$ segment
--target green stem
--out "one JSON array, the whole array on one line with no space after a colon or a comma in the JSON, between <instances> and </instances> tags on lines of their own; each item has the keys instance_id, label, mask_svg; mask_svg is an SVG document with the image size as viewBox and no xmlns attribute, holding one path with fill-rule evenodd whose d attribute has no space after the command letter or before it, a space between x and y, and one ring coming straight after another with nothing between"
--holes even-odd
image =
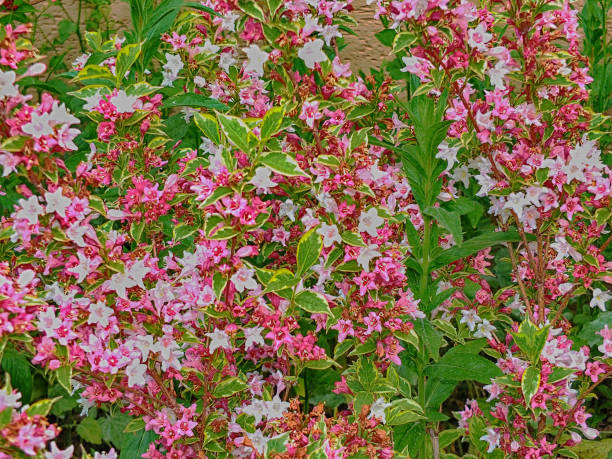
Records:
<instances>
[{"instance_id":1,"label":"green stem","mask_svg":"<svg viewBox=\"0 0 612 459\"><path fill-rule=\"evenodd\" d=\"M429 265L430 261L429 257L431 248L431 217L423 214L424 224L424 232L422 252L422 257L421 266L422 270L420 282L419 297L423 303L424 302L429 280Z\"/></svg>"}]
</instances>

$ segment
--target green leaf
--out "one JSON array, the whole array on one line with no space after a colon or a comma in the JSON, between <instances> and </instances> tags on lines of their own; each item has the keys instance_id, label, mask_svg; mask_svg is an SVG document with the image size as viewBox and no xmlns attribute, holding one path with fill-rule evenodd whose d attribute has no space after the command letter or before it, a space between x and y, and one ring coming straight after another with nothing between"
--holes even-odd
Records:
<instances>
[{"instance_id":1,"label":"green leaf","mask_svg":"<svg viewBox=\"0 0 612 459\"><path fill-rule=\"evenodd\" d=\"M363 240L361 236L355 233L347 231L346 231L341 234L341 236L342 240L347 244L353 246L365 247L366 245Z\"/></svg>"},{"instance_id":2,"label":"green leaf","mask_svg":"<svg viewBox=\"0 0 612 459\"><path fill-rule=\"evenodd\" d=\"M528 319L525 319L519 327L518 332L511 332L514 340L521 350L525 353L532 364L536 364L539 360L540 355L544 346L545 346L550 326L549 325L545 326L540 329Z\"/></svg>"},{"instance_id":3,"label":"green leaf","mask_svg":"<svg viewBox=\"0 0 612 459\"><path fill-rule=\"evenodd\" d=\"M70 394L72 391L71 385L72 369L68 364L63 366L59 367L56 371L57 382Z\"/></svg>"},{"instance_id":4,"label":"green leaf","mask_svg":"<svg viewBox=\"0 0 612 459\"><path fill-rule=\"evenodd\" d=\"M351 121L363 118L368 115L374 112L375 110L374 106L369 104L361 105L356 107L349 112L347 116L347 120Z\"/></svg>"},{"instance_id":5,"label":"green leaf","mask_svg":"<svg viewBox=\"0 0 612 459\"><path fill-rule=\"evenodd\" d=\"M185 239L196 233L198 229L182 223L173 227L173 241L179 241Z\"/></svg>"},{"instance_id":6,"label":"green leaf","mask_svg":"<svg viewBox=\"0 0 612 459\"><path fill-rule=\"evenodd\" d=\"M482 383L489 384L493 378L503 375L501 370L491 361L481 356L471 353L462 353L456 352L449 357L447 352L437 363L429 365L423 370L425 375L452 381L474 380Z\"/></svg>"},{"instance_id":7,"label":"green leaf","mask_svg":"<svg viewBox=\"0 0 612 459\"><path fill-rule=\"evenodd\" d=\"M56 397L51 399L46 399L40 400L32 404L27 410L27 414L30 416L40 415L43 416L47 416L51 410L51 409L56 401L61 399L63 397Z\"/></svg>"},{"instance_id":8,"label":"green leaf","mask_svg":"<svg viewBox=\"0 0 612 459\"><path fill-rule=\"evenodd\" d=\"M437 361L439 357L439 352L442 342L442 338L440 334L431 323L428 319L418 319L413 322L415 331L419 337L420 341L425 344L425 347L430 358Z\"/></svg>"},{"instance_id":9,"label":"green leaf","mask_svg":"<svg viewBox=\"0 0 612 459\"><path fill-rule=\"evenodd\" d=\"M433 217L437 220L440 225L449 231L457 245L461 246L463 242L463 236L460 216L458 213L449 211L440 207L429 207L423 210L424 213Z\"/></svg>"},{"instance_id":10,"label":"green leaf","mask_svg":"<svg viewBox=\"0 0 612 459\"><path fill-rule=\"evenodd\" d=\"M237 117L226 115L224 115L217 113L217 118L222 130L229 140L237 147L248 155L250 153L249 136L251 135L249 129L243 120Z\"/></svg>"},{"instance_id":11,"label":"green leaf","mask_svg":"<svg viewBox=\"0 0 612 459\"><path fill-rule=\"evenodd\" d=\"M567 448L564 448L557 450L556 453L562 456L571 458L572 459L580 459L580 455L579 457L578 454L571 450Z\"/></svg>"},{"instance_id":12,"label":"green leaf","mask_svg":"<svg viewBox=\"0 0 612 459\"><path fill-rule=\"evenodd\" d=\"M97 421L100 425L102 433L102 439L106 442L112 445L119 450L123 449L125 442L132 435L126 434L124 430L128 424L132 421L132 417L117 410L115 413L107 416L98 418Z\"/></svg>"},{"instance_id":13,"label":"green leaf","mask_svg":"<svg viewBox=\"0 0 612 459\"><path fill-rule=\"evenodd\" d=\"M596 333L605 328L606 324L610 328L612 328L612 311L606 311L604 312L599 312L596 318L584 324L581 330L578 334L578 337L591 346L599 345L603 343L603 337Z\"/></svg>"},{"instance_id":14,"label":"green leaf","mask_svg":"<svg viewBox=\"0 0 612 459\"><path fill-rule=\"evenodd\" d=\"M286 176L300 176L309 177L299 166L295 159L292 158L288 153L280 152L272 152L266 154L258 161L274 171Z\"/></svg>"},{"instance_id":15,"label":"green leaf","mask_svg":"<svg viewBox=\"0 0 612 459\"><path fill-rule=\"evenodd\" d=\"M600 459L609 458L612 451L612 438L606 438L595 441L584 440L577 445L567 448L571 451L576 453L580 459Z\"/></svg>"},{"instance_id":16,"label":"green leaf","mask_svg":"<svg viewBox=\"0 0 612 459\"><path fill-rule=\"evenodd\" d=\"M169 108L185 106L203 108L220 111L225 111L229 110L229 107L215 99L207 97L201 94L193 93L189 93L185 94L178 94L166 100L163 105L164 108Z\"/></svg>"},{"instance_id":17,"label":"green leaf","mask_svg":"<svg viewBox=\"0 0 612 459\"><path fill-rule=\"evenodd\" d=\"M204 208L211 205L215 203L224 197L232 194L235 192L231 188L222 186L215 189L205 200L201 202L200 207Z\"/></svg>"},{"instance_id":18,"label":"green leaf","mask_svg":"<svg viewBox=\"0 0 612 459\"><path fill-rule=\"evenodd\" d=\"M444 266L462 258L469 256L479 251L497 244L508 242L515 242L521 240L519 233L514 230L504 232L493 232L477 236L464 242L460 247L453 247L444 251L434 259L430 265L430 270L434 270Z\"/></svg>"},{"instance_id":19,"label":"green leaf","mask_svg":"<svg viewBox=\"0 0 612 459\"><path fill-rule=\"evenodd\" d=\"M329 307L327 300L319 293L310 290L306 290L299 293L295 296L295 303L302 309L308 312L315 314L326 314L332 317L332 313Z\"/></svg>"},{"instance_id":20,"label":"green leaf","mask_svg":"<svg viewBox=\"0 0 612 459\"><path fill-rule=\"evenodd\" d=\"M134 44L130 44L122 47L119 51L116 58L115 72L117 84L119 84L124 77L126 73L133 65L140 54L142 49L142 43L136 43Z\"/></svg>"},{"instance_id":21,"label":"green leaf","mask_svg":"<svg viewBox=\"0 0 612 459\"><path fill-rule=\"evenodd\" d=\"M196 113L194 116L194 120L196 125L205 135L209 139L216 145L219 145L221 142L219 130L219 126L217 122L216 118L209 114Z\"/></svg>"},{"instance_id":22,"label":"green leaf","mask_svg":"<svg viewBox=\"0 0 612 459\"><path fill-rule=\"evenodd\" d=\"M399 32L395 37L392 44L393 46L393 53L397 54L399 52L406 48L411 46L417 41L417 37L414 33L410 32Z\"/></svg>"},{"instance_id":23,"label":"green leaf","mask_svg":"<svg viewBox=\"0 0 612 459\"><path fill-rule=\"evenodd\" d=\"M284 107L274 107L267 111L264 117L261 125L260 134L260 138L262 143L264 142L273 136L280 130L283 120L285 113Z\"/></svg>"},{"instance_id":24,"label":"green leaf","mask_svg":"<svg viewBox=\"0 0 612 459\"><path fill-rule=\"evenodd\" d=\"M239 8L243 11L248 15L256 19L262 23L265 23L266 21L264 14L262 10L255 2L251 1L240 0L238 3Z\"/></svg>"},{"instance_id":25,"label":"green leaf","mask_svg":"<svg viewBox=\"0 0 612 459\"><path fill-rule=\"evenodd\" d=\"M99 424L95 419L89 417L85 417L76 427L76 431L82 439L89 443L98 445L102 443L102 432L101 428Z\"/></svg>"},{"instance_id":26,"label":"green leaf","mask_svg":"<svg viewBox=\"0 0 612 459\"><path fill-rule=\"evenodd\" d=\"M217 398L221 398L228 397L236 393L246 389L248 385L237 377L232 377L222 381L217 385L213 391L213 396Z\"/></svg>"},{"instance_id":27,"label":"green leaf","mask_svg":"<svg viewBox=\"0 0 612 459\"><path fill-rule=\"evenodd\" d=\"M266 450L266 454L267 456L274 453L285 453L287 450L287 445L289 438L289 434L290 433L286 432L282 434L271 438L267 441Z\"/></svg>"},{"instance_id":28,"label":"green leaf","mask_svg":"<svg viewBox=\"0 0 612 459\"><path fill-rule=\"evenodd\" d=\"M338 365L334 360L327 358L329 359L311 360L305 361L304 363L304 367L316 370L321 370L326 369L334 365L338 366Z\"/></svg>"},{"instance_id":29,"label":"green leaf","mask_svg":"<svg viewBox=\"0 0 612 459\"><path fill-rule=\"evenodd\" d=\"M375 37L385 46L390 47L393 45L394 39L397 33L394 29L385 29L375 34Z\"/></svg>"},{"instance_id":30,"label":"green leaf","mask_svg":"<svg viewBox=\"0 0 612 459\"><path fill-rule=\"evenodd\" d=\"M526 406L530 408L531 399L537 392L539 388L541 379L540 370L536 367L532 365L527 368L523 373L521 380L521 388L526 402Z\"/></svg>"},{"instance_id":31,"label":"green leaf","mask_svg":"<svg viewBox=\"0 0 612 459\"><path fill-rule=\"evenodd\" d=\"M12 386L18 390L21 394L21 402L25 404L30 402L30 398L32 393L33 382L30 364L23 354L9 348L4 350L4 354L2 357L1 366L4 371L9 374Z\"/></svg>"},{"instance_id":32,"label":"green leaf","mask_svg":"<svg viewBox=\"0 0 612 459\"><path fill-rule=\"evenodd\" d=\"M547 381L548 384L552 384L556 382L560 381L566 378L577 371L576 369L558 367L554 367L551 374L548 376Z\"/></svg>"},{"instance_id":33,"label":"green leaf","mask_svg":"<svg viewBox=\"0 0 612 459\"><path fill-rule=\"evenodd\" d=\"M157 436L152 430L148 431L143 431L130 435L122 442L123 446L120 451L119 459L129 459L140 458L148 449L150 444L154 441Z\"/></svg>"},{"instance_id":34,"label":"green leaf","mask_svg":"<svg viewBox=\"0 0 612 459\"><path fill-rule=\"evenodd\" d=\"M145 226L145 221L143 220L139 222L132 222L130 229L130 234L136 243L142 242L141 241L142 236Z\"/></svg>"},{"instance_id":35,"label":"green leaf","mask_svg":"<svg viewBox=\"0 0 612 459\"><path fill-rule=\"evenodd\" d=\"M355 367L355 371L359 382L364 388L371 392L375 390L379 378L379 374L377 369L373 362L370 358L366 357L360 357Z\"/></svg>"},{"instance_id":36,"label":"green leaf","mask_svg":"<svg viewBox=\"0 0 612 459\"><path fill-rule=\"evenodd\" d=\"M448 429L443 431L438 434L439 444L441 449L445 448L453 443L459 439L465 432L461 429Z\"/></svg>"},{"instance_id":37,"label":"green leaf","mask_svg":"<svg viewBox=\"0 0 612 459\"><path fill-rule=\"evenodd\" d=\"M213 290L215 294L216 298L220 298L222 292L227 284L228 278L221 273L219 272L215 272L213 276Z\"/></svg>"},{"instance_id":38,"label":"green leaf","mask_svg":"<svg viewBox=\"0 0 612 459\"><path fill-rule=\"evenodd\" d=\"M313 228L302 236L298 244L297 253L297 269L296 276L300 277L308 271L318 260L320 256L322 248L322 239L320 235L315 232L317 228Z\"/></svg>"},{"instance_id":39,"label":"green leaf","mask_svg":"<svg viewBox=\"0 0 612 459\"><path fill-rule=\"evenodd\" d=\"M301 279L295 276L292 272L287 269L282 268L276 271L267 283L263 292L263 293L267 293L285 289L287 288L291 288L298 284Z\"/></svg>"},{"instance_id":40,"label":"green leaf","mask_svg":"<svg viewBox=\"0 0 612 459\"><path fill-rule=\"evenodd\" d=\"M2 411L0 411L0 429L1 429L7 426L11 421L13 410L9 407L10 408L6 408Z\"/></svg>"},{"instance_id":41,"label":"green leaf","mask_svg":"<svg viewBox=\"0 0 612 459\"><path fill-rule=\"evenodd\" d=\"M123 430L126 433L137 432L145 428L145 423L143 419L139 417L133 419L127 424Z\"/></svg>"},{"instance_id":42,"label":"green leaf","mask_svg":"<svg viewBox=\"0 0 612 459\"><path fill-rule=\"evenodd\" d=\"M102 80L111 84L114 84L115 78L108 68L97 65L87 65L74 77L72 81L79 82L85 82L91 80Z\"/></svg>"}]
</instances>

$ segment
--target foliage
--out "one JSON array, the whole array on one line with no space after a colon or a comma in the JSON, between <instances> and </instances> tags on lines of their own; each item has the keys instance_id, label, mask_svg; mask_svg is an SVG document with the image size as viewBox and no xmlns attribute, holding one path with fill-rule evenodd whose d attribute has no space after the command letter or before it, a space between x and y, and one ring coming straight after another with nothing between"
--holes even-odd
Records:
<instances>
[{"instance_id":1,"label":"foliage","mask_svg":"<svg viewBox=\"0 0 612 459\"><path fill-rule=\"evenodd\" d=\"M581 16L585 34L585 56L580 51L577 14L567 2L530 0L473 4L456 1L377 1L374 7L384 29L377 36L390 49L391 60L369 74L355 75L339 54L353 24L350 3L267 0L185 2L136 0L130 3L133 28L122 39L91 30L81 36L89 52L50 89L42 84L49 73L28 40L30 25L6 25L0 37L1 164L4 214L0 230L0 352L5 384L0 392L0 457L233 457L532 458L577 457L599 434L611 401L604 382L612 375L612 332L607 304L610 299L609 231L611 186L607 155L597 147L608 143L607 50L596 47L606 34L601 18L609 6L587 2ZM23 94L27 87L53 91L34 98Z\"/></svg>"}]
</instances>

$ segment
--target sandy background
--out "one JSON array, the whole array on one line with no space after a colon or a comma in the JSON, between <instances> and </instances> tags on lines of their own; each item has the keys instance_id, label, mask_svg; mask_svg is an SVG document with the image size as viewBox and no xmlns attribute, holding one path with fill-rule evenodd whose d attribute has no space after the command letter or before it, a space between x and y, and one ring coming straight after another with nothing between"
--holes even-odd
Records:
<instances>
[{"instance_id":1,"label":"sandy background","mask_svg":"<svg viewBox=\"0 0 612 459\"><path fill-rule=\"evenodd\" d=\"M348 45L342 52L343 58L351 62L354 69L366 69L376 66L388 56L389 50L380 44L374 35L381 27L379 21L373 19L374 11L374 5L366 5L365 0L355 0L353 4L354 8L353 17L358 21L358 25L355 29L356 36L344 34ZM63 0L65 12L58 6L44 0L40 1L35 7L40 11L46 8L45 17L41 17L39 24L37 41L45 35L51 38L57 36L59 22L58 18L63 18L66 11L76 21L78 14L78 2L73 0ZM129 27L130 21L128 4L122 0L110 0L110 4L105 6L105 14L110 20L111 29L121 30ZM69 58L68 63L81 52L71 38L65 44L57 47L61 52L66 51ZM81 13L82 30L85 30L85 20L89 12L86 5ZM576 9L581 9L585 0L574 0ZM608 30L612 30L612 16L609 21L610 26Z\"/></svg>"}]
</instances>

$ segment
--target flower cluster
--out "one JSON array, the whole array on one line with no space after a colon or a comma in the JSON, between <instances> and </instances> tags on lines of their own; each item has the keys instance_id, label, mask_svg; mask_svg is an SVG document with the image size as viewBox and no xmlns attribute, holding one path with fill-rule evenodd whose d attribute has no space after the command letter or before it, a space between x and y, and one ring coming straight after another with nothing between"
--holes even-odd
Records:
<instances>
[{"instance_id":1,"label":"flower cluster","mask_svg":"<svg viewBox=\"0 0 612 459\"><path fill-rule=\"evenodd\" d=\"M128 417L124 432L131 440L106 439L128 457L425 457L465 438L484 454L499 449L509 457L550 457L598 434L588 421L588 398L611 373L609 327L581 339L572 334L571 298L589 293L591 311L605 310L610 267L601 238L609 221L610 173L596 142L588 134L595 116L585 107L590 79L579 51L576 18L566 2L493 3L479 8L465 1L378 1L375 8L396 58L388 74L356 75L338 53L352 24L350 1L297 1L237 2L207 0L186 6L157 40L138 42L88 33L92 53L80 56L71 72L70 110L44 92L37 105L18 88L20 79L42 73L35 51L16 36L27 34L28 27L6 27L2 43L1 113L4 129L0 152L5 176L20 180L14 209L1 221L0 334L11 354L24 355L81 405L83 422L107 425ZM26 454L64 457L73 453L48 444L59 432L25 410L23 428L44 430L33 447L14 420L3 437ZM491 396L470 400L458 416L460 429L443 430L450 413L444 404L464 380L480 382ZM97 457L115 457L114 449Z\"/></svg>"}]
</instances>

